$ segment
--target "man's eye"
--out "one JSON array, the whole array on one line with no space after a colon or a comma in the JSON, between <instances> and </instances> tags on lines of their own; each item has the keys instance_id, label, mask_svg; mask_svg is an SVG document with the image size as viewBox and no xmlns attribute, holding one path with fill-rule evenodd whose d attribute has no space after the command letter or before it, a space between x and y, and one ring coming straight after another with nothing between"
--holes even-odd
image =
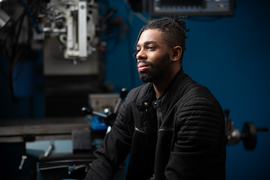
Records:
<instances>
[{"instance_id":1,"label":"man's eye","mask_svg":"<svg viewBox=\"0 0 270 180\"><path fill-rule=\"evenodd\" d=\"M150 50L154 49L154 47L148 46L147 49L151 49Z\"/></svg>"},{"instance_id":2,"label":"man's eye","mask_svg":"<svg viewBox=\"0 0 270 180\"><path fill-rule=\"evenodd\" d=\"M136 52L139 52L140 50L141 49L137 49Z\"/></svg>"}]
</instances>

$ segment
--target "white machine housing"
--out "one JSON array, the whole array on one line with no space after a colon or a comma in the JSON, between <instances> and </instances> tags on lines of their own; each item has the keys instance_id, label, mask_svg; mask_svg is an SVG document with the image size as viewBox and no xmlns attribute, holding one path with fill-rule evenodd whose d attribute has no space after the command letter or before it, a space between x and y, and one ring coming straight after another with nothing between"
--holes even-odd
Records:
<instances>
[{"instance_id":1,"label":"white machine housing","mask_svg":"<svg viewBox=\"0 0 270 180\"><path fill-rule=\"evenodd\" d=\"M71 0L52 0L48 3L44 14L38 15L44 19L43 32L50 35L50 37L58 36L63 48L64 52L64 58L74 60L87 60L87 57L92 54L92 52L96 50L96 46L100 38L96 36L96 27L98 24L98 6L93 0L89 1Z\"/></svg>"}]
</instances>

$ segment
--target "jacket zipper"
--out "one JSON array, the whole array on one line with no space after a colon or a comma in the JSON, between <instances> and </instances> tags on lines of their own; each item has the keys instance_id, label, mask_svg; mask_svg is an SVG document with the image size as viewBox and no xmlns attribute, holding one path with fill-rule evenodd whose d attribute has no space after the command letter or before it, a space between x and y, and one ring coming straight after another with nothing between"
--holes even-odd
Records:
<instances>
[{"instance_id":1,"label":"jacket zipper","mask_svg":"<svg viewBox=\"0 0 270 180\"><path fill-rule=\"evenodd\" d=\"M175 129L173 128L162 128L157 131L173 131Z\"/></svg>"}]
</instances>

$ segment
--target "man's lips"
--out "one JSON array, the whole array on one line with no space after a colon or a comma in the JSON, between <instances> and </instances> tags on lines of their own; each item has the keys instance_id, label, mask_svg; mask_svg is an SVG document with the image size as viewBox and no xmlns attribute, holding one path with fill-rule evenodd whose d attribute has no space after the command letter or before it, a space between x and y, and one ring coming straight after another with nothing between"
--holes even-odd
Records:
<instances>
[{"instance_id":1,"label":"man's lips","mask_svg":"<svg viewBox=\"0 0 270 180\"><path fill-rule=\"evenodd\" d=\"M149 68L149 65L145 64L139 64L138 67L138 71L144 71Z\"/></svg>"}]
</instances>

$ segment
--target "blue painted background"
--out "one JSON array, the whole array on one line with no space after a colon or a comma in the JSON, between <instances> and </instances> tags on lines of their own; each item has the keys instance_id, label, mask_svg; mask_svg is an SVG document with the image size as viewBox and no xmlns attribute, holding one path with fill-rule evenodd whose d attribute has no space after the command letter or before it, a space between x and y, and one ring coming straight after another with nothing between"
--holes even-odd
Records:
<instances>
[{"instance_id":1,"label":"blue painted background","mask_svg":"<svg viewBox=\"0 0 270 180\"><path fill-rule=\"evenodd\" d=\"M196 81L207 86L216 97L224 109L230 109L230 113L229 118L234 121L234 127L242 132L242 127L245 122L252 122L258 127L270 127L270 71L268 70L270 66L270 60L269 56L270 48L270 12L269 14L270 1L266 0L246 0L244 1L236 0L236 7L234 17L224 17L219 19L205 18L190 18L186 19L187 26L190 30L187 35L186 45L187 49L184 56L183 65L184 71L188 74ZM116 37L107 41L106 54L106 82L110 82L114 84L116 93L123 87L130 89L141 84L137 74L135 62L132 56L133 52L133 46L140 28L146 23L139 18L127 5L123 0L109 0L110 7L118 9L114 17L122 17L124 24L122 27L113 29L112 36ZM269 132L258 133L257 148L253 151L246 151L241 141L238 145L227 146L227 171L226 175L228 180L241 180L239 179L251 180L255 179L262 180L270 179L270 147ZM0 78L1 82L0 95L1 100L0 105L0 118L26 118L33 117L37 118L43 116L43 94L42 90L37 92L31 99L27 98L22 98L16 102L12 101L8 87L7 81L1 74ZM143 13L142 16L147 19L149 13Z\"/></svg>"}]
</instances>

